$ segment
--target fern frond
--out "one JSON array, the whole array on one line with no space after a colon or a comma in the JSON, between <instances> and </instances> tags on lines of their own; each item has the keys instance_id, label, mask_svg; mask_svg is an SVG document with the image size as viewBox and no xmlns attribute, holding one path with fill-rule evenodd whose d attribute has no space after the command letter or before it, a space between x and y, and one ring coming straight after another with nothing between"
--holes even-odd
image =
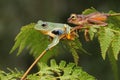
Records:
<instances>
[{"instance_id":1,"label":"fern frond","mask_svg":"<svg viewBox=\"0 0 120 80\"><path fill-rule=\"evenodd\" d=\"M34 29L35 23L33 23L22 27L19 33L16 37L15 39L15 43L13 47L10 52L11 53L17 49L18 47L18 51L17 55L18 55L22 52L24 48L26 48L30 49L30 52L36 59L38 55L39 56L41 52L45 49L46 49L47 45L51 42L49 41L47 36L45 36L38 31L37 31ZM45 55L42 59L42 61L46 61L45 62L53 55L54 55L55 50L57 54L57 50L55 49L53 49L52 52L50 51L46 54Z\"/></svg>"},{"instance_id":2,"label":"fern frond","mask_svg":"<svg viewBox=\"0 0 120 80\"><path fill-rule=\"evenodd\" d=\"M79 55L77 54L82 53L89 54L84 48L83 50L82 44L79 40L77 37L75 40L69 40L65 41L67 40L63 41L62 42L67 50L71 53L72 53L72 54L74 61L76 64L77 66L79 59Z\"/></svg>"},{"instance_id":3,"label":"fern frond","mask_svg":"<svg viewBox=\"0 0 120 80\"><path fill-rule=\"evenodd\" d=\"M40 69L37 73L31 74L28 75L26 79L31 80L58 80L56 79L65 80L96 80L96 78L90 75L81 69L81 67L76 66L75 63L70 63L68 64L67 65L65 61L61 61L58 66L58 64L57 64L55 60L52 59L50 62L50 66L49 67L46 63L40 62L42 63L38 63L38 68ZM19 80L23 74L24 73L17 70L18 69L13 70L8 68L9 72L8 73L1 70L0 71L0 80Z\"/></svg>"},{"instance_id":4,"label":"fern frond","mask_svg":"<svg viewBox=\"0 0 120 80\"><path fill-rule=\"evenodd\" d=\"M114 36L114 33L112 31L111 32L109 28L101 28L100 32L99 30L99 34L98 38L100 43L101 51L103 59L105 59L106 53L111 43Z\"/></svg>"},{"instance_id":5,"label":"fern frond","mask_svg":"<svg viewBox=\"0 0 120 80\"><path fill-rule=\"evenodd\" d=\"M90 40L93 40L95 36L98 31L97 28L98 30L99 26L93 25L94 26L89 26L89 31L88 31L90 38Z\"/></svg>"},{"instance_id":6,"label":"fern frond","mask_svg":"<svg viewBox=\"0 0 120 80\"><path fill-rule=\"evenodd\" d=\"M0 71L0 80L13 80L20 79L20 77L21 77L23 72L18 71L15 67L15 70L12 70L8 68L9 72L7 73L1 70Z\"/></svg>"},{"instance_id":7,"label":"fern frond","mask_svg":"<svg viewBox=\"0 0 120 80\"><path fill-rule=\"evenodd\" d=\"M114 80L119 80L119 73L118 70L119 72L118 68L119 70L117 63L116 59L115 59L113 51L111 45L108 51L108 56L112 69L114 77Z\"/></svg>"},{"instance_id":8,"label":"fern frond","mask_svg":"<svg viewBox=\"0 0 120 80\"><path fill-rule=\"evenodd\" d=\"M107 23L108 22L110 24L111 24L113 25L108 27L111 28L112 28L112 29L120 31L120 16L112 16L108 17ZM116 14L116 12L112 11L107 12L110 14Z\"/></svg>"},{"instance_id":9,"label":"fern frond","mask_svg":"<svg viewBox=\"0 0 120 80\"><path fill-rule=\"evenodd\" d=\"M65 61L61 61L58 66L58 64L57 64L55 60L51 60L50 66L48 66L44 63L39 63L38 67L39 66L40 67L40 71L35 75L38 76L36 75L41 76L40 79L46 80L50 80L54 79L57 80L55 79L66 80L95 80L95 78L82 70L80 67L74 65L76 64L72 63L66 64L66 62ZM26 77L29 78L29 77L30 76Z\"/></svg>"},{"instance_id":10,"label":"fern frond","mask_svg":"<svg viewBox=\"0 0 120 80\"><path fill-rule=\"evenodd\" d=\"M17 55L19 55L25 47L26 46L28 41L26 40L32 36L33 35L30 35L32 29L33 31L33 26L36 24L29 24L29 25L22 27L20 33L16 36L15 41L15 43L13 47L10 52L11 53L19 47Z\"/></svg>"},{"instance_id":11,"label":"fern frond","mask_svg":"<svg viewBox=\"0 0 120 80\"><path fill-rule=\"evenodd\" d=\"M118 59L118 55L120 51L120 32L116 30L109 28L105 27L107 28L102 28L99 30L98 37L100 44L102 55L103 59L105 59L106 54L110 46L112 47L113 53L116 60Z\"/></svg>"},{"instance_id":12,"label":"fern frond","mask_svg":"<svg viewBox=\"0 0 120 80\"><path fill-rule=\"evenodd\" d=\"M81 13L85 15L86 15L97 11L95 8L91 7L91 8L86 9Z\"/></svg>"},{"instance_id":13,"label":"fern frond","mask_svg":"<svg viewBox=\"0 0 120 80\"><path fill-rule=\"evenodd\" d=\"M72 54L74 61L76 64L77 65L79 60L79 56L77 52L75 51L79 48L77 44L76 46L76 43L73 41L69 41L68 43L69 49ZM80 45L79 44L79 46L80 46Z\"/></svg>"},{"instance_id":14,"label":"fern frond","mask_svg":"<svg viewBox=\"0 0 120 80\"><path fill-rule=\"evenodd\" d=\"M111 45L115 59L118 60L118 55L120 52L120 34L116 34L114 37L114 38Z\"/></svg>"}]
</instances>

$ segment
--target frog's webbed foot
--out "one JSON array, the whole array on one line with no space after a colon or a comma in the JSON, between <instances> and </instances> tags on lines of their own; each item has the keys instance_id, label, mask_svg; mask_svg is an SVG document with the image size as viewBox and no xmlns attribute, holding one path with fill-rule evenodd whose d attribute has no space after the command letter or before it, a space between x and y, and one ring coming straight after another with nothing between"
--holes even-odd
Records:
<instances>
[{"instance_id":1,"label":"frog's webbed foot","mask_svg":"<svg viewBox=\"0 0 120 80\"><path fill-rule=\"evenodd\" d=\"M48 45L47 50L51 49L53 47L59 43L59 36L55 36L53 39L52 43Z\"/></svg>"}]
</instances>

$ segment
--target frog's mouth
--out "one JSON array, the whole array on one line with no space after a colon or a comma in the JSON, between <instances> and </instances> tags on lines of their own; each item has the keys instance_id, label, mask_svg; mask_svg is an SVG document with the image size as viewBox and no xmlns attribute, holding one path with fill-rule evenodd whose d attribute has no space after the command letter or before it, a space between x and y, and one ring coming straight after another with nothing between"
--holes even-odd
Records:
<instances>
[{"instance_id":1,"label":"frog's mouth","mask_svg":"<svg viewBox=\"0 0 120 80\"><path fill-rule=\"evenodd\" d=\"M48 31L44 30L39 30L40 32L44 34L48 34Z\"/></svg>"}]
</instances>

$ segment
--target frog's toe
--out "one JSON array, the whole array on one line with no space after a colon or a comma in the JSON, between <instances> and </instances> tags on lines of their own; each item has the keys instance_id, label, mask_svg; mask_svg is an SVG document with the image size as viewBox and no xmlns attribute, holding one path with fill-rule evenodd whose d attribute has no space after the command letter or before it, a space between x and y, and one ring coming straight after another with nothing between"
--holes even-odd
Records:
<instances>
[{"instance_id":1,"label":"frog's toe","mask_svg":"<svg viewBox=\"0 0 120 80\"><path fill-rule=\"evenodd\" d=\"M69 34L66 36L68 38L66 39L73 40L75 39L75 35Z\"/></svg>"},{"instance_id":2,"label":"frog's toe","mask_svg":"<svg viewBox=\"0 0 120 80\"><path fill-rule=\"evenodd\" d=\"M69 34L67 34L67 39L71 39L71 35Z\"/></svg>"}]
</instances>

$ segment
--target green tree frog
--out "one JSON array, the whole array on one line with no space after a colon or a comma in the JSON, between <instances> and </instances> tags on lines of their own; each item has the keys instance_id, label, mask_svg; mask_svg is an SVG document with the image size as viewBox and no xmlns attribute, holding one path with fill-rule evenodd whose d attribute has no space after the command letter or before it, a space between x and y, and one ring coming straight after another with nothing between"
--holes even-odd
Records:
<instances>
[{"instance_id":1,"label":"green tree frog","mask_svg":"<svg viewBox=\"0 0 120 80\"><path fill-rule=\"evenodd\" d=\"M47 35L53 38L53 40L51 44L49 44L47 49L49 49L53 47L59 43L60 37L61 35L65 35L65 38L68 39L73 40L73 33L72 36L70 30L73 28L69 26L70 25L60 23L46 22L45 22L41 20L39 20L37 24L36 24L34 28L39 31L46 35Z\"/></svg>"}]
</instances>

